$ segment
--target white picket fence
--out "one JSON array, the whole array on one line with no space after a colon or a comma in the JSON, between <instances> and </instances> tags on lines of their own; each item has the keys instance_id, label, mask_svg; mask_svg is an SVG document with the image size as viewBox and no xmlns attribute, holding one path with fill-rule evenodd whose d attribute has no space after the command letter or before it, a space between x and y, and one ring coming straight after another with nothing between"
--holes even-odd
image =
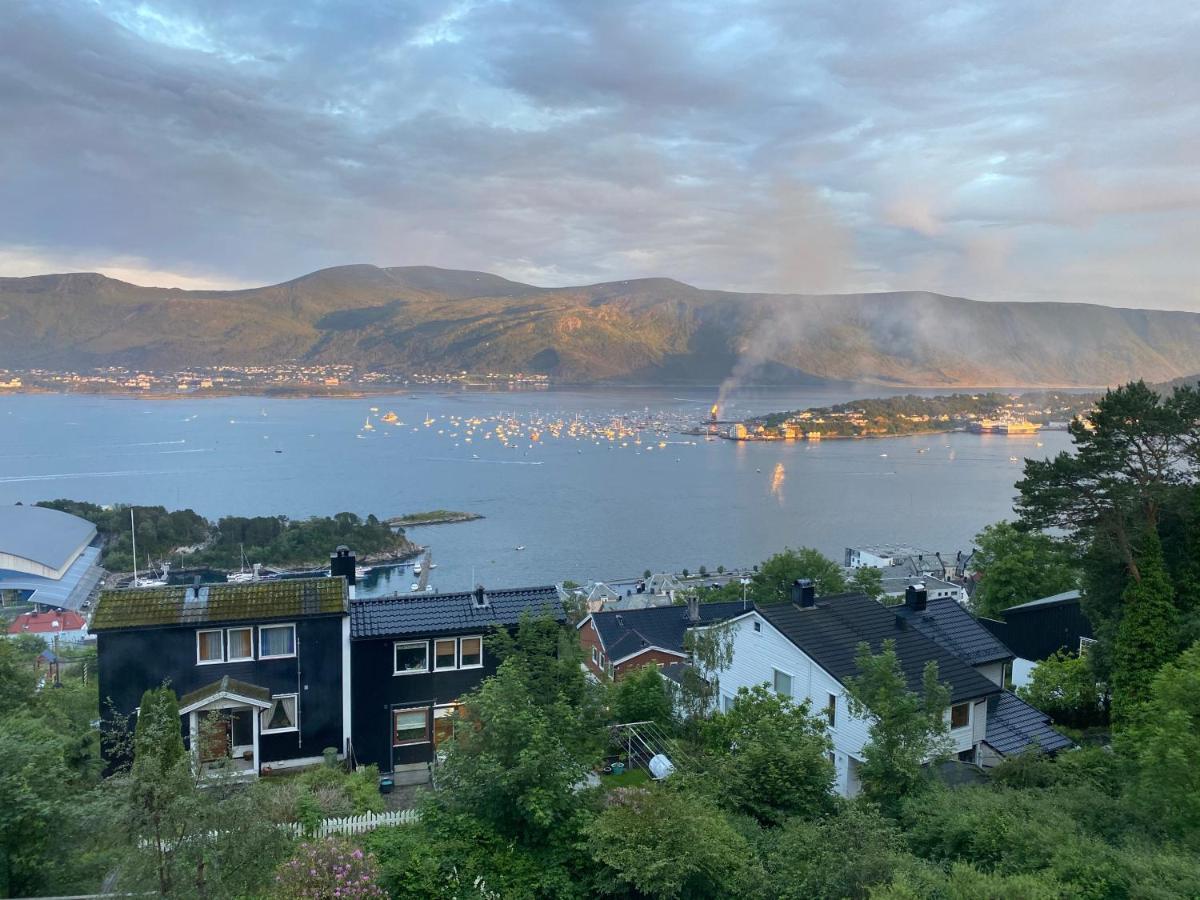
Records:
<instances>
[{"instance_id":1,"label":"white picket fence","mask_svg":"<svg viewBox=\"0 0 1200 900\"><path fill-rule=\"evenodd\" d=\"M368 813L356 816L324 819L310 837L323 838L334 834L343 835L359 834L371 831L379 827L415 823L420 815L415 809L389 811L381 813ZM298 837L306 837L303 825L294 822L290 827Z\"/></svg>"}]
</instances>

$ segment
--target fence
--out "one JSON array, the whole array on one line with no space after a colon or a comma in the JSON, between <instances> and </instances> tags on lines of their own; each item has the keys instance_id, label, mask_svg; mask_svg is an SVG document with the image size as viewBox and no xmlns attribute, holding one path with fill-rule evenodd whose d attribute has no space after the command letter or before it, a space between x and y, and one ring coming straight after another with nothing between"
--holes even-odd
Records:
<instances>
[{"instance_id":1,"label":"fence","mask_svg":"<svg viewBox=\"0 0 1200 900\"><path fill-rule=\"evenodd\" d=\"M343 835L359 834L374 830L379 827L415 823L420 815L415 809L389 811L381 813L367 813L363 815L324 819L311 834L307 834L303 825L299 823L294 823L289 827L299 837L323 838L334 834Z\"/></svg>"}]
</instances>

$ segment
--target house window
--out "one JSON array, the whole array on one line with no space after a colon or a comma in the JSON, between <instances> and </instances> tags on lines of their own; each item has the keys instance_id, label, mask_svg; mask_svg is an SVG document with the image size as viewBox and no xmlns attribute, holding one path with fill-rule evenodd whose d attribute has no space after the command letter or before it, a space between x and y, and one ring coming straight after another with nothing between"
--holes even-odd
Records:
<instances>
[{"instance_id":1,"label":"house window","mask_svg":"<svg viewBox=\"0 0 1200 900\"><path fill-rule=\"evenodd\" d=\"M733 708L734 700L728 695L722 695L722 712L728 713Z\"/></svg>"},{"instance_id":2,"label":"house window","mask_svg":"<svg viewBox=\"0 0 1200 900\"><path fill-rule=\"evenodd\" d=\"M792 697L792 676L777 669L774 671L773 686L776 693L782 696Z\"/></svg>"},{"instance_id":3,"label":"house window","mask_svg":"<svg viewBox=\"0 0 1200 900\"><path fill-rule=\"evenodd\" d=\"M599 666L599 659L597 647L593 645L591 649L592 663Z\"/></svg>"},{"instance_id":4,"label":"house window","mask_svg":"<svg viewBox=\"0 0 1200 900\"><path fill-rule=\"evenodd\" d=\"M288 624L275 626L261 626L259 630L259 659L279 658L295 656L295 625Z\"/></svg>"},{"instance_id":5,"label":"house window","mask_svg":"<svg viewBox=\"0 0 1200 900\"><path fill-rule=\"evenodd\" d=\"M253 660L253 628L248 628L227 629L228 662Z\"/></svg>"},{"instance_id":6,"label":"house window","mask_svg":"<svg viewBox=\"0 0 1200 900\"><path fill-rule=\"evenodd\" d=\"M224 661L223 646L223 632L219 630L203 630L197 632L197 664L204 664L219 663Z\"/></svg>"},{"instance_id":7,"label":"house window","mask_svg":"<svg viewBox=\"0 0 1200 900\"><path fill-rule=\"evenodd\" d=\"M951 729L956 729L966 727L970 724L970 703L961 703L951 707L950 722Z\"/></svg>"},{"instance_id":8,"label":"house window","mask_svg":"<svg viewBox=\"0 0 1200 900\"><path fill-rule=\"evenodd\" d=\"M428 660L428 643L424 641L418 642L397 642L394 646L394 674L400 675L424 673L429 671Z\"/></svg>"},{"instance_id":9,"label":"house window","mask_svg":"<svg viewBox=\"0 0 1200 900\"><path fill-rule=\"evenodd\" d=\"M455 669L457 661L456 648L457 644L454 638L437 640L434 643L434 664L435 670Z\"/></svg>"},{"instance_id":10,"label":"house window","mask_svg":"<svg viewBox=\"0 0 1200 900\"><path fill-rule=\"evenodd\" d=\"M417 708L413 709L393 709L393 746L401 746L429 742L428 708Z\"/></svg>"},{"instance_id":11,"label":"house window","mask_svg":"<svg viewBox=\"0 0 1200 900\"><path fill-rule=\"evenodd\" d=\"M297 711L298 695L294 694L273 695L271 707L262 711L261 732L265 733L285 732L297 730Z\"/></svg>"},{"instance_id":12,"label":"house window","mask_svg":"<svg viewBox=\"0 0 1200 900\"><path fill-rule=\"evenodd\" d=\"M459 644L459 659L461 668L482 667L482 638L478 636L461 638Z\"/></svg>"},{"instance_id":13,"label":"house window","mask_svg":"<svg viewBox=\"0 0 1200 900\"><path fill-rule=\"evenodd\" d=\"M753 621L753 631L757 633L761 633L761 622L757 621Z\"/></svg>"},{"instance_id":14,"label":"house window","mask_svg":"<svg viewBox=\"0 0 1200 900\"><path fill-rule=\"evenodd\" d=\"M439 747L452 737L458 709L457 703L445 706L434 708L433 733L434 748Z\"/></svg>"},{"instance_id":15,"label":"house window","mask_svg":"<svg viewBox=\"0 0 1200 900\"><path fill-rule=\"evenodd\" d=\"M826 708L826 715L828 724L832 729L836 724L836 695L831 693L828 696L828 702Z\"/></svg>"}]
</instances>

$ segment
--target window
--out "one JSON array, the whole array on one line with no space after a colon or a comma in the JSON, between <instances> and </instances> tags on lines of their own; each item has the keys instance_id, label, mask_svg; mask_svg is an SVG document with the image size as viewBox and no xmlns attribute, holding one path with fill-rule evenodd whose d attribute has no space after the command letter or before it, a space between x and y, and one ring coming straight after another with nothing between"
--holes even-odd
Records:
<instances>
[{"instance_id":1,"label":"window","mask_svg":"<svg viewBox=\"0 0 1200 900\"><path fill-rule=\"evenodd\" d=\"M722 712L728 713L733 708L734 700L728 695L722 694Z\"/></svg>"},{"instance_id":2,"label":"window","mask_svg":"<svg viewBox=\"0 0 1200 900\"><path fill-rule=\"evenodd\" d=\"M394 674L399 675L424 673L429 671L428 660L428 642L422 641L420 642L399 642L394 645Z\"/></svg>"},{"instance_id":3,"label":"window","mask_svg":"<svg viewBox=\"0 0 1200 900\"><path fill-rule=\"evenodd\" d=\"M433 717L433 739L435 748L440 746L452 737L458 709L457 703L445 706L434 708Z\"/></svg>"},{"instance_id":4,"label":"window","mask_svg":"<svg viewBox=\"0 0 1200 900\"><path fill-rule=\"evenodd\" d=\"M782 696L792 697L792 677L791 675L776 669L774 672L773 686L776 693Z\"/></svg>"},{"instance_id":5,"label":"window","mask_svg":"<svg viewBox=\"0 0 1200 900\"><path fill-rule=\"evenodd\" d=\"M400 746L429 742L428 708L417 708L415 709L393 709L393 746Z\"/></svg>"},{"instance_id":6,"label":"window","mask_svg":"<svg viewBox=\"0 0 1200 900\"><path fill-rule=\"evenodd\" d=\"M591 649L592 660L594 664L599 665L599 659L597 647L593 645Z\"/></svg>"},{"instance_id":7,"label":"window","mask_svg":"<svg viewBox=\"0 0 1200 900\"><path fill-rule=\"evenodd\" d=\"M224 661L223 646L223 632L219 630L205 630L197 632L197 664L219 663Z\"/></svg>"},{"instance_id":8,"label":"window","mask_svg":"<svg viewBox=\"0 0 1200 900\"><path fill-rule=\"evenodd\" d=\"M482 637L461 637L459 650L460 664L462 668L482 667Z\"/></svg>"},{"instance_id":9,"label":"window","mask_svg":"<svg viewBox=\"0 0 1200 900\"><path fill-rule=\"evenodd\" d=\"M454 669L457 663L456 640L452 638L434 641L434 666L436 670Z\"/></svg>"},{"instance_id":10,"label":"window","mask_svg":"<svg viewBox=\"0 0 1200 900\"><path fill-rule=\"evenodd\" d=\"M753 631L757 633L761 633L761 622L757 621L753 621Z\"/></svg>"},{"instance_id":11,"label":"window","mask_svg":"<svg viewBox=\"0 0 1200 900\"><path fill-rule=\"evenodd\" d=\"M830 693L828 696L828 702L826 708L826 713L828 725L832 728L836 725L836 701L837 699L835 694Z\"/></svg>"},{"instance_id":12,"label":"window","mask_svg":"<svg viewBox=\"0 0 1200 900\"><path fill-rule=\"evenodd\" d=\"M262 711L261 729L262 733L284 732L297 730L297 711L298 695L294 694L272 696L272 706Z\"/></svg>"},{"instance_id":13,"label":"window","mask_svg":"<svg viewBox=\"0 0 1200 900\"><path fill-rule=\"evenodd\" d=\"M295 656L295 625L288 624L276 626L261 626L259 630L259 658L263 659Z\"/></svg>"},{"instance_id":14,"label":"window","mask_svg":"<svg viewBox=\"0 0 1200 900\"><path fill-rule=\"evenodd\" d=\"M950 722L951 729L967 727L970 723L970 703L962 703L951 707Z\"/></svg>"},{"instance_id":15,"label":"window","mask_svg":"<svg viewBox=\"0 0 1200 900\"><path fill-rule=\"evenodd\" d=\"M253 660L253 628L248 628L227 629L228 662Z\"/></svg>"}]
</instances>

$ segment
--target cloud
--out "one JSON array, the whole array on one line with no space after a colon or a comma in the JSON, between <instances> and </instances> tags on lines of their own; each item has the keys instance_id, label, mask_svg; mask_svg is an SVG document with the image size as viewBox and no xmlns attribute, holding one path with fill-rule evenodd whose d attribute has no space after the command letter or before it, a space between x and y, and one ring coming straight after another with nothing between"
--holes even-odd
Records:
<instances>
[{"instance_id":1,"label":"cloud","mask_svg":"<svg viewBox=\"0 0 1200 900\"><path fill-rule=\"evenodd\" d=\"M27 257L235 285L283 280L318 267L357 261L478 268L554 284L663 274L708 287L776 291L926 289L989 299L1059 299L1200 309L1200 273L1194 246L1200 215L1200 99L1200 12L1192 3L1166 3L1150 14L1120 2L1056 5L993 0L948 8L922 0L896 0L865 15L845 3L740 2L513 0L305 3L174 0L16 0L0 33L0 95L7 122L0 144L0 274L15 274Z\"/></svg>"}]
</instances>

